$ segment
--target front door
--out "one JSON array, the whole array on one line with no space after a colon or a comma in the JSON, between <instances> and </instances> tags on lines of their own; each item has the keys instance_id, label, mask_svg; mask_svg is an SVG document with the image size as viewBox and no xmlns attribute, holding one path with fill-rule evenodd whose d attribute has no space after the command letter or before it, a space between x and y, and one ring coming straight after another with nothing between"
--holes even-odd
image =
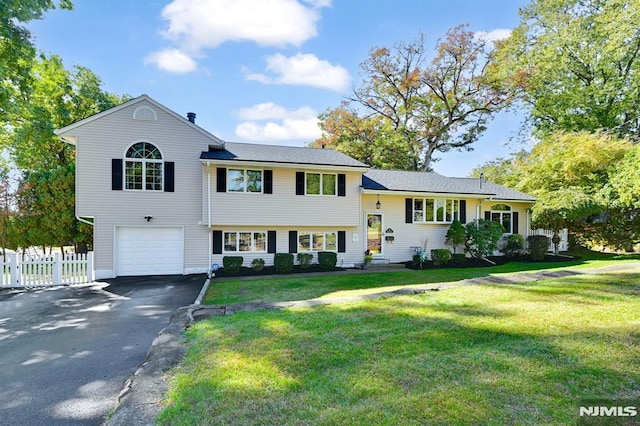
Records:
<instances>
[{"instance_id":1,"label":"front door","mask_svg":"<svg viewBox=\"0 0 640 426\"><path fill-rule=\"evenodd\" d=\"M383 217L382 213L367 213L366 216L367 242L367 248L372 256L381 257L384 255L383 232Z\"/></svg>"}]
</instances>

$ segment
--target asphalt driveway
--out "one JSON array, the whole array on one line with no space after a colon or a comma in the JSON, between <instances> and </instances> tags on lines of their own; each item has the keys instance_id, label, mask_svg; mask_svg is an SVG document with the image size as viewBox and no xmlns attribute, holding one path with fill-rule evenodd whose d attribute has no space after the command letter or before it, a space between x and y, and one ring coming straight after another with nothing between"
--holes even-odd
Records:
<instances>
[{"instance_id":1,"label":"asphalt driveway","mask_svg":"<svg viewBox=\"0 0 640 426\"><path fill-rule=\"evenodd\" d=\"M205 275L141 277L120 278L92 285L16 292L0 291L0 425L99 425L112 410L126 380L143 360L155 336L167 325L172 314L176 309L194 302L205 280Z\"/></svg>"}]
</instances>

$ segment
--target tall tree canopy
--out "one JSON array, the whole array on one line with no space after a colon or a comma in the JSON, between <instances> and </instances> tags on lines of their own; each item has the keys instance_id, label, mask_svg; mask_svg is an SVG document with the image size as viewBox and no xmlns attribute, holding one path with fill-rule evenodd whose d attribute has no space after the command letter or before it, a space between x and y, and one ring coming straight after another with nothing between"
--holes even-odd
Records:
<instances>
[{"instance_id":1,"label":"tall tree canopy","mask_svg":"<svg viewBox=\"0 0 640 426\"><path fill-rule=\"evenodd\" d=\"M640 0L532 0L529 5L521 9L521 22L507 39L499 45L497 56L500 73L505 77L514 77L524 90L523 100L531 107L531 119L536 130L541 133L558 130L571 132L605 130L636 141L640 140L640 32L637 27L640 20Z\"/></svg>"},{"instance_id":2,"label":"tall tree canopy","mask_svg":"<svg viewBox=\"0 0 640 426\"><path fill-rule=\"evenodd\" d=\"M33 80L30 69L36 51L31 40L31 35L24 25L30 21L42 18L45 12L57 6L62 9L72 9L73 5L72 0L61 0L57 2L50 0L1 0L0 5L0 121L4 122L9 114L16 112L14 108L14 98L18 92L27 92Z\"/></svg>"},{"instance_id":3,"label":"tall tree canopy","mask_svg":"<svg viewBox=\"0 0 640 426\"><path fill-rule=\"evenodd\" d=\"M329 111L320 118L326 135L314 144L329 144L340 150L349 151L352 145L365 146L369 153L377 150L370 145L382 146L376 151L383 152L392 147L403 159L400 169L430 170L435 154L453 149L469 149L483 131L492 114L508 105L514 97L514 88L519 86L510 81L513 76L503 79L495 78L493 51L488 41L477 38L462 25L449 30L444 38L438 41L433 58L429 61L423 34L410 44L398 43L391 48L383 47L373 48L368 59L361 64L363 82L338 109ZM381 138L364 137L360 129L370 127L383 130ZM356 158L375 166L388 163L365 156ZM349 115L349 119L343 126L338 118ZM404 163L404 157L409 159L408 165Z\"/></svg>"}]
</instances>

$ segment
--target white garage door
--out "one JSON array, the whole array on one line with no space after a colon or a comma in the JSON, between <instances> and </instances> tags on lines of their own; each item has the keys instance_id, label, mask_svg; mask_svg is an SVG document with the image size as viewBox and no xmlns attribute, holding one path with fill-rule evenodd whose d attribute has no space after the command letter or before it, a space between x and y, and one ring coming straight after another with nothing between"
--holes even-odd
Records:
<instances>
[{"instance_id":1,"label":"white garage door","mask_svg":"<svg viewBox=\"0 0 640 426\"><path fill-rule=\"evenodd\" d=\"M183 273L184 248L183 228L122 227L117 227L117 234L116 256L117 262L117 275L121 276L136 275L160 275L179 274Z\"/></svg>"}]
</instances>

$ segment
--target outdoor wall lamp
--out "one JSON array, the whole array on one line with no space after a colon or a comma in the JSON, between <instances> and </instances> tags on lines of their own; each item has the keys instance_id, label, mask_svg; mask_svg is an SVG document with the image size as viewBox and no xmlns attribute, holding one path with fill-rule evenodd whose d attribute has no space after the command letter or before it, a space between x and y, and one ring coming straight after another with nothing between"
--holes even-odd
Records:
<instances>
[{"instance_id":1,"label":"outdoor wall lamp","mask_svg":"<svg viewBox=\"0 0 640 426\"><path fill-rule=\"evenodd\" d=\"M375 203L376 209L380 210L379 209L381 208L381 204L379 198L379 194L378 197L376 204Z\"/></svg>"},{"instance_id":2,"label":"outdoor wall lamp","mask_svg":"<svg viewBox=\"0 0 640 426\"><path fill-rule=\"evenodd\" d=\"M153 216L149 215L145 216L144 219L148 222L150 222L153 218Z\"/></svg>"}]
</instances>

